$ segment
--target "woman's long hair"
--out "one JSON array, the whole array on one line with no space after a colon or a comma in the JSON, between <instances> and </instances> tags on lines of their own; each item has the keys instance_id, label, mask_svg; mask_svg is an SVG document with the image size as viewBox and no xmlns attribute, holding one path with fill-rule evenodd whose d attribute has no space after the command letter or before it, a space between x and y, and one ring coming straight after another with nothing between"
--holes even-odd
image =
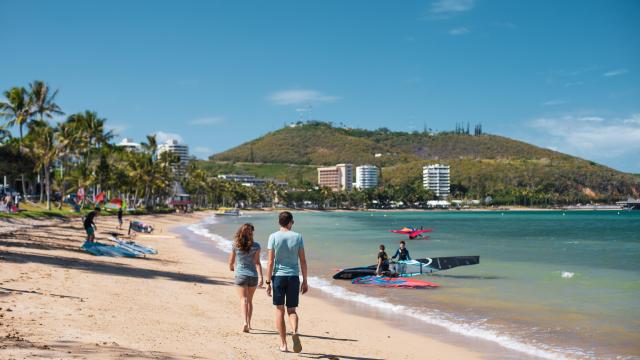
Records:
<instances>
[{"instance_id":1,"label":"woman's long hair","mask_svg":"<svg viewBox=\"0 0 640 360\"><path fill-rule=\"evenodd\" d=\"M234 247L244 252L248 252L252 248L253 244L253 240L254 226L250 223L244 223L238 230L235 235L234 240Z\"/></svg>"}]
</instances>

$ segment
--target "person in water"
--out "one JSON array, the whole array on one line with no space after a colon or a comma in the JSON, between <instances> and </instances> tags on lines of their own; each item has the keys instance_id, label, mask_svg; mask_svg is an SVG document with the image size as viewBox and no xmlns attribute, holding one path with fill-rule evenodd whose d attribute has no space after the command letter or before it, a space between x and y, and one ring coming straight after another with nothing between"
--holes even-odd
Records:
<instances>
[{"instance_id":1,"label":"person in water","mask_svg":"<svg viewBox=\"0 0 640 360\"><path fill-rule=\"evenodd\" d=\"M253 307L252 300L257 286L262 287L263 281L263 275L260 260L260 245L254 241L254 226L249 223L244 223L238 230L235 235L233 245L233 249L229 257L229 267L231 271L235 271L235 281L240 299L241 310L244 318L243 332L249 332L251 329L251 322Z\"/></svg>"},{"instance_id":2,"label":"person in water","mask_svg":"<svg viewBox=\"0 0 640 360\"><path fill-rule=\"evenodd\" d=\"M383 275L384 273L389 271L389 258L386 252L385 251L385 247L382 243L379 247L377 262L376 274L379 276Z\"/></svg>"},{"instance_id":3,"label":"person in water","mask_svg":"<svg viewBox=\"0 0 640 360\"><path fill-rule=\"evenodd\" d=\"M118 209L117 214L117 218L119 225L118 224L118 229L120 230L122 229L123 219L123 210L121 205Z\"/></svg>"},{"instance_id":4,"label":"person in water","mask_svg":"<svg viewBox=\"0 0 640 360\"><path fill-rule=\"evenodd\" d=\"M95 217L99 215L101 211L100 207L96 207L95 210L91 211L84 219L83 224L85 230L87 234L87 242L94 242L95 240L95 230L97 230L97 227L94 221Z\"/></svg>"},{"instance_id":5,"label":"person in water","mask_svg":"<svg viewBox=\"0 0 640 360\"><path fill-rule=\"evenodd\" d=\"M408 249L406 248L406 244L404 240L403 240L399 242L399 247L396 252L392 257L392 259L394 259L398 258L398 260L402 261L411 260L411 258Z\"/></svg>"},{"instance_id":6,"label":"person in water","mask_svg":"<svg viewBox=\"0 0 640 360\"><path fill-rule=\"evenodd\" d=\"M273 298L273 303L276 307L276 325L280 338L280 351L284 352L288 351L286 339L286 326L284 318L286 305L286 310L292 330L293 351L299 354L302 350L298 330L299 317L296 312L299 302L299 293L305 294L308 290L307 277L307 265L302 235L291 230L294 223L293 216L290 212L284 211L279 214L280 230L270 235L268 243L267 290L267 295ZM299 276L300 271L303 275L301 284ZM271 282L273 282L273 297Z\"/></svg>"}]
</instances>

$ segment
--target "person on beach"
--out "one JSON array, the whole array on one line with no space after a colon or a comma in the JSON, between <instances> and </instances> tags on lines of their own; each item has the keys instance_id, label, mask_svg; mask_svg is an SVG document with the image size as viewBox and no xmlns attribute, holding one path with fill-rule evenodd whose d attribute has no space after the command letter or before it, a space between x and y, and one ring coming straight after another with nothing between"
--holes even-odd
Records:
<instances>
[{"instance_id":1,"label":"person on beach","mask_svg":"<svg viewBox=\"0 0 640 360\"><path fill-rule=\"evenodd\" d=\"M379 247L379 250L377 260L377 265L376 272L377 276L382 276L385 272L389 272L389 258L385 250L385 246L382 243Z\"/></svg>"},{"instance_id":2,"label":"person on beach","mask_svg":"<svg viewBox=\"0 0 640 360\"><path fill-rule=\"evenodd\" d=\"M95 240L95 230L97 230L97 227L94 221L94 218L99 215L101 210L100 207L96 207L95 210L90 212L85 218L83 224L85 230L87 234L87 242L94 242Z\"/></svg>"},{"instance_id":3,"label":"person on beach","mask_svg":"<svg viewBox=\"0 0 640 360\"><path fill-rule=\"evenodd\" d=\"M241 309L244 319L243 332L248 333L251 329L251 320L253 308L252 300L257 286L262 287L263 281L263 275L260 260L260 245L254 241L254 226L249 223L245 223L239 228L234 237L233 248L229 258L229 267L231 271L235 271L235 280L240 298Z\"/></svg>"},{"instance_id":4,"label":"person on beach","mask_svg":"<svg viewBox=\"0 0 640 360\"><path fill-rule=\"evenodd\" d=\"M396 252L392 257L392 259L394 259L398 258L398 260L402 261L411 260L411 258L408 249L406 248L406 244L404 240L403 240L399 242L399 247Z\"/></svg>"},{"instance_id":5,"label":"person on beach","mask_svg":"<svg viewBox=\"0 0 640 360\"><path fill-rule=\"evenodd\" d=\"M123 211L122 207L119 207L117 213L118 227L119 231L120 230L122 229L123 219Z\"/></svg>"},{"instance_id":6,"label":"person on beach","mask_svg":"<svg viewBox=\"0 0 640 360\"><path fill-rule=\"evenodd\" d=\"M288 351L286 338L285 305L292 331L293 349L295 353L302 352L302 347L298 331L299 317L296 311L299 303L299 293L305 294L308 290L307 277L307 266L302 235L291 230L294 223L293 216L290 212L284 211L279 214L280 230L270 235L268 242L267 294L273 297L273 302L276 307L276 325L280 338L280 351L284 352ZM303 279L301 285L299 277L301 271ZM273 296L272 296L272 285L273 281Z\"/></svg>"}]
</instances>

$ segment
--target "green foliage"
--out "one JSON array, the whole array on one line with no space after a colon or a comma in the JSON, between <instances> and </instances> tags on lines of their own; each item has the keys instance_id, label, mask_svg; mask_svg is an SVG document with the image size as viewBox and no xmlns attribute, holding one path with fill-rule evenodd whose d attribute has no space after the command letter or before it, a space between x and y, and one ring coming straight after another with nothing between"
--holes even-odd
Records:
<instances>
[{"instance_id":1,"label":"green foliage","mask_svg":"<svg viewBox=\"0 0 640 360\"><path fill-rule=\"evenodd\" d=\"M283 164L263 163L227 162L205 161L197 161L199 167L213 175L222 174L228 174L251 175L261 178L282 180L287 182L292 186L301 186L307 183L314 183L317 179L317 167L312 165Z\"/></svg>"},{"instance_id":2,"label":"green foliage","mask_svg":"<svg viewBox=\"0 0 640 360\"><path fill-rule=\"evenodd\" d=\"M597 201L610 201L640 194L640 186L637 177L614 170L596 163L500 136L483 134L482 129L477 127L472 136L466 131L436 133L398 132L383 128L374 130L339 128L329 124L315 121L281 129L222 153L211 156L214 161L225 160L224 165L208 165L210 170L229 173L236 172L290 180L296 165L331 165L343 162L358 165L368 163L382 167L382 185L405 189L412 186L417 190L421 181L423 165L437 162L450 164L452 169L453 196L481 199L486 195L491 195L498 204L546 205L563 203ZM269 171L262 172L256 167L237 164L250 160L252 148L257 162L269 163ZM310 169L305 172L304 179L313 182L317 179L316 173ZM376 152L382 156L375 157Z\"/></svg>"}]
</instances>

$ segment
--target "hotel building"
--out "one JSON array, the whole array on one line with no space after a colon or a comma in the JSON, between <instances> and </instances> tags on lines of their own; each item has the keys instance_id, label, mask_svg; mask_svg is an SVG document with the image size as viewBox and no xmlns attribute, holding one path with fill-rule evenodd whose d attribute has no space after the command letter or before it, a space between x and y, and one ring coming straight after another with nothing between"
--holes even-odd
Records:
<instances>
[{"instance_id":1,"label":"hotel building","mask_svg":"<svg viewBox=\"0 0 640 360\"><path fill-rule=\"evenodd\" d=\"M163 153L168 152L173 154L178 157L178 163L173 168L174 172L181 176L184 172L186 166L190 159L188 145L184 144L180 144L177 140L170 139L166 143L158 145L157 152L158 156L162 155Z\"/></svg>"},{"instance_id":2,"label":"hotel building","mask_svg":"<svg viewBox=\"0 0 640 360\"><path fill-rule=\"evenodd\" d=\"M360 190L374 188L378 186L379 178L379 172L377 167L372 165L364 165L356 167L356 178L355 187Z\"/></svg>"},{"instance_id":3,"label":"hotel building","mask_svg":"<svg viewBox=\"0 0 640 360\"><path fill-rule=\"evenodd\" d=\"M348 191L352 191L353 171L353 164L340 164L330 167L324 167L318 168L318 183L320 187L328 187L332 189L332 191L339 191L343 190Z\"/></svg>"},{"instance_id":4,"label":"hotel building","mask_svg":"<svg viewBox=\"0 0 640 360\"><path fill-rule=\"evenodd\" d=\"M445 198L449 196L450 192L450 166L446 165L434 164L436 165L429 165L423 167L423 185L425 189L433 191L438 197Z\"/></svg>"},{"instance_id":5,"label":"hotel building","mask_svg":"<svg viewBox=\"0 0 640 360\"><path fill-rule=\"evenodd\" d=\"M133 142L131 139L127 138L123 138L120 143L116 144L116 146L120 147L128 151L139 152L142 146L138 143Z\"/></svg>"}]
</instances>

